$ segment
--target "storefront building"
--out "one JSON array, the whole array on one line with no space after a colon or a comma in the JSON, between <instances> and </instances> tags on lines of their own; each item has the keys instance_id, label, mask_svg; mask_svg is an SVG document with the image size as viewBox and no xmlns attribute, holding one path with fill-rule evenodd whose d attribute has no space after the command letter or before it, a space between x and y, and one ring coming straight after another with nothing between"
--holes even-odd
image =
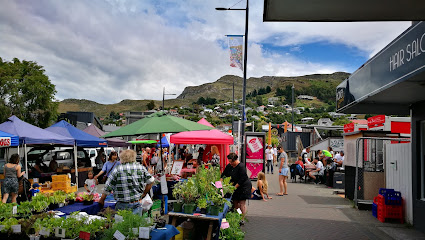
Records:
<instances>
[{"instance_id":1,"label":"storefront building","mask_svg":"<svg viewBox=\"0 0 425 240\"><path fill-rule=\"evenodd\" d=\"M416 228L425 232L425 22L416 22L366 63L338 86L336 90L337 112L346 113L380 114L406 116L411 116L412 158L412 189L413 213L413 223ZM370 127L385 128L389 129L393 126L382 124L386 121L377 117ZM405 132L406 127L401 119L396 125Z\"/></svg>"}]
</instances>

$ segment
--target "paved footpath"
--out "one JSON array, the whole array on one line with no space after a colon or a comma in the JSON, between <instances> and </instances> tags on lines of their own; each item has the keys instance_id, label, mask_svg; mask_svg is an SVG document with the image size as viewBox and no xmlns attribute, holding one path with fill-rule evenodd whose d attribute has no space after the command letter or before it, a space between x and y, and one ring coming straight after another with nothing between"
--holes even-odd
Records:
<instances>
[{"instance_id":1,"label":"paved footpath","mask_svg":"<svg viewBox=\"0 0 425 240\"><path fill-rule=\"evenodd\" d=\"M246 233L245 239L329 239L421 239L425 240L425 235L402 224L392 223L382 223L372 216L371 211L360 211L354 208L352 202L337 195L333 195L334 189L327 188L323 185L316 185L312 183L292 183L291 179L288 182L288 195L284 196L275 196L279 192L278 177L275 171L275 174L267 174L266 177L269 183L269 193L274 198L265 202L261 200L249 200L247 222L242 228ZM256 182L253 182L253 186L256 187Z\"/></svg>"}]
</instances>

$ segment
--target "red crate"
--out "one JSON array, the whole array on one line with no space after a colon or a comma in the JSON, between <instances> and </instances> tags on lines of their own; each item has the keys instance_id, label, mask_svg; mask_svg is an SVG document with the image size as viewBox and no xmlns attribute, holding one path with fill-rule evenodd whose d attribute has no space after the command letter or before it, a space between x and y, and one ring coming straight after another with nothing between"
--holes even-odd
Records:
<instances>
[{"instance_id":1,"label":"red crate","mask_svg":"<svg viewBox=\"0 0 425 240\"><path fill-rule=\"evenodd\" d=\"M379 221L384 222L385 222L385 219L399 219L402 224L404 222L403 211L403 206L395 205L386 205L385 203L385 199L380 197L379 197L375 200L378 200L377 213L377 217Z\"/></svg>"}]
</instances>

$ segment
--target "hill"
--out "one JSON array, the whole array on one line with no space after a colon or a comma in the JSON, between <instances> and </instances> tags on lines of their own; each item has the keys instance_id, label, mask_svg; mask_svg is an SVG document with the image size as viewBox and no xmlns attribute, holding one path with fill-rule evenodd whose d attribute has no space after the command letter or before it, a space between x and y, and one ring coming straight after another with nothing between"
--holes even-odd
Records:
<instances>
[{"instance_id":1,"label":"hill","mask_svg":"<svg viewBox=\"0 0 425 240\"><path fill-rule=\"evenodd\" d=\"M247 94L253 91L270 86L272 91L268 94L263 96L273 96L278 88L285 89L285 87L294 85L298 94L308 94L321 98L317 95L323 94L324 90L330 96L334 96L335 88L338 84L348 77L350 73L339 72L331 74L317 74L295 77L264 76L259 78L251 78L247 79ZM242 84L243 80L240 76L226 75L214 82L203 84L199 86L187 86L184 90L176 99L171 99L165 100L165 108L177 106L188 106L195 102L201 97L207 98L208 97L217 99L217 101L231 101L232 97L232 84L235 83L235 99L242 99ZM151 100L124 100L115 104L103 104L84 99L65 99L59 103L58 112L75 111L84 111L93 112L100 117L108 116L110 112L143 111L147 110L146 104ZM155 107L161 106L162 101L155 101ZM320 100L313 102L318 105L323 105L322 101ZM323 100L325 96L320 99Z\"/></svg>"}]
</instances>

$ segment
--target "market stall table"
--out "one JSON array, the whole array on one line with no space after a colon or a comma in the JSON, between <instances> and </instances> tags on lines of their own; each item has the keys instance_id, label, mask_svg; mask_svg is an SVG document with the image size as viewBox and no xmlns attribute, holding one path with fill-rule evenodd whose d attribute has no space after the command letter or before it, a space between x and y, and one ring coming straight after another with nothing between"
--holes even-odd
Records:
<instances>
[{"instance_id":1,"label":"market stall table","mask_svg":"<svg viewBox=\"0 0 425 240\"><path fill-rule=\"evenodd\" d=\"M177 219L181 218L186 219L196 220L209 221L209 224L207 236L207 240L211 239L214 223L218 222L218 228L217 233L215 239L218 239L219 235L219 232L222 220L226 215L229 209L229 205L225 204L223 210L223 212L220 212L219 215L210 215L206 214L201 216L192 214L187 214L180 212L169 212L168 215L173 218L172 219L172 225L176 227Z\"/></svg>"}]
</instances>

